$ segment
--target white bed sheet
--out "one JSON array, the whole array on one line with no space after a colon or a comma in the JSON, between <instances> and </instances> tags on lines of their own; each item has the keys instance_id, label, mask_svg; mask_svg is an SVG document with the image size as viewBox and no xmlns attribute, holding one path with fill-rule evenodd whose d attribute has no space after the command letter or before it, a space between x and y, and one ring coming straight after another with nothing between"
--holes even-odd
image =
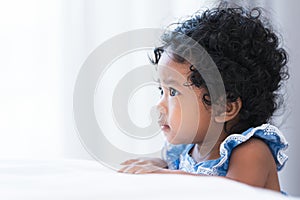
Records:
<instances>
[{"instance_id":1,"label":"white bed sheet","mask_svg":"<svg viewBox=\"0 0 300 200\"><path fill-rule=\"evenodd\" d=\"M274 200L287 199L300 199L291 196L287 197L279 193L253 187L222 178L214 177L197 177L181 175L159 174L135 175L118 173L110 169L103 166L98 162L89 160L57 160L53 161L21 160L0 160L0 199L7 200L34 200L38 199L49 200L100 200L105 199L120 200L135 199L144 200L153 199L157 200L164 199L180 200L185 199L228 199L232 200L237 199L249 199L262 200L270 199Z\"/></svg>"}]
</instances>

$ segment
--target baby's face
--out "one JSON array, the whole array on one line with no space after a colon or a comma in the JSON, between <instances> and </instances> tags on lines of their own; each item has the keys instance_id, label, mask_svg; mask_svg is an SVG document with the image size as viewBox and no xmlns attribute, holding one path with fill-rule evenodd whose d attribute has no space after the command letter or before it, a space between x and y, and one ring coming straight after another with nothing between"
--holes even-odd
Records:
<instances>
[{"instance_id":1,"label":"baby's face","mask_svg":"<svg viewBox=\"0 0 300 200\"><path fill-rule=\"evenodd\" d=\"M201 143L205 136L211 119L210 107L206 105L202 102L202 96L206 91L195 86L186 86L188 80L188 76L190 73L189 64L185 63L178 63L173 60L165 53L163 53L158 64L158 72L161 94L160 100L157 105L157 109L159 110L160 114L159 124L167 139L170 143L175 144Z\"/></svg>"}]
</instances>

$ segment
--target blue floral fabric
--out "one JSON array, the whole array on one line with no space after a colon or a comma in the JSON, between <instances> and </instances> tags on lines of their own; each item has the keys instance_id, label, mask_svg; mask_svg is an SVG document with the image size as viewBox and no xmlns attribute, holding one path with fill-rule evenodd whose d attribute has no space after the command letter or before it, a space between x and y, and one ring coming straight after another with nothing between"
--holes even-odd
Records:
<instances>
[{"instance_id":1,"label":"blue floral fabric","mask_svg":"<svg viewBox=\"0 0 300 200\"><path fill-rule=\"evenodd\" d=\"M189 154L190 150L193 148L194 144L173 145L168 143L167 142L162 152L162 157L168 164L169 169L180 170L185 171L191 173L211 175L221 176L225 176L228 170L230 157L233 149L239 145L253 137L259 138L263 140L269 147L271 151L276 162L278 171L282 169L288 158L284 152L287 148L288 144L285 138L282 134L277 127L269 124L264 124L255 128L251 128L240 134L234 134L230 135L221 143L220 148L220 157L215 160L210 160L197 163L194 160Z\"/></svg>"}]
</instances>

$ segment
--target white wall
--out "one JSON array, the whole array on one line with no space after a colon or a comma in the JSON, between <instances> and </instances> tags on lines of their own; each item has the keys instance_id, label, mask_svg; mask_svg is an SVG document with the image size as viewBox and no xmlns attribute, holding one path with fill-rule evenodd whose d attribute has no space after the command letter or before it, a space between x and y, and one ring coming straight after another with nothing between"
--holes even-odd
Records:
<instances>
[{"instance_id":1,"label":"white wall","mask_svg":"<svg viewBox=\"0 0 300 200\"><path fill-rule=\"evenodd\" d=\"M63 143L62 136L64 132L62 123L62 104L64 97L62 87L63 83L62 64L62 54L60 40L61 31L59 26L61 18L61 13L60 6L58 1L48 1L43 2L30 0L31 1L0 1L0 111L0 158L31 158L56 157L62 155L63 151Z\"/></svg>"},{"instance_id":2,"label":"white wall","mask_svg":"<svg viewBox=\"0 0 300 200\"><path fill-rule=\"evenodd\" d=\"M300 2L295 0L283 1L278 0L274 2L272 7L274 11L274 18L277 22L278 30L282 33L285 45L289 54L289 61L290 79L287 85L287 107L284 114L280 118L283 122L281 129L289 142L289 151L288 149L289 160L284 170L280 174L280 178L283 188L291 194L294 194L300 196L300 173L298 173L300 166L299 156L300 148L299 142L300 140L300 135L298 132L300 105L299 106L300 91L299 84L300 86L300 81L298 77L300 74L300 70L298 65L300 64L300 50L299 52L300 41L299 37L300 29L299 10Z\"/></svg>"}]
</instances>

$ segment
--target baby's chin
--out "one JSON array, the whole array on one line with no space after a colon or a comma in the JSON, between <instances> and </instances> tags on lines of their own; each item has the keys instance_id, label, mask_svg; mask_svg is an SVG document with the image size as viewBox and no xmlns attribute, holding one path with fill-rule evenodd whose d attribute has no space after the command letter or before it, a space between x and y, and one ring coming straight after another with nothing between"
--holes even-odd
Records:
<instances>
[{"instance_id":1,"label":"baby's chin","mask_svg":"<svg viewBox=\"0 0 300 200\"><path fill-rule=\"evenodd\" d=\"M171 138L166 135L166 138L168 142L169 143L173 145L189 144L191 143L189 142L179 138L173 137Z\"/></svg>"},{"instance_id":2,"label":"baby's chin","mask_svg":"<svg viewBox=\"0 0 300 200\"><path fill-rule=\"evenodd\" d=\"M169 136L171 135L165 134L165 137L168 142L169 143L175 145L181 144L180 143L180 141L178 141L172 137Z\"/></svg>"}]
</instances>

